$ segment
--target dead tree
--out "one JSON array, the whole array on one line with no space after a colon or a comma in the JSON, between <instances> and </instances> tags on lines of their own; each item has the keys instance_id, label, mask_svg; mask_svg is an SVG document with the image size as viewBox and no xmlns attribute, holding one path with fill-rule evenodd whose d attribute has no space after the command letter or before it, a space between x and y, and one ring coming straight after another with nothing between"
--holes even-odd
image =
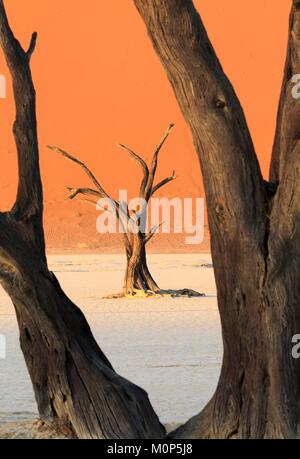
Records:
<instances>
[{"instance_id":1,"label":"dead tree","mask_svg":"<svg viewBox=\"0 0 300 459\"><path fill-rule=\"evenodd\" d=\"M292 76L300 73L300 0L292 1L287 59L282 92L269 182L264 181L243 111L233 88L223 71L200 17L191 0L133 0L145 24L154 47L165 69L185 118L192 132L202 169L207 200L212 249L224 345L224 358L219 382L214 396L202 412L172 435L179 437L193 438L296 438L300 420L300 360L292 359L292 336L300 332L300 184L299 178L300 162L300 143L299 139L300 105L292 96Z\"/></svg>"},{"instance_id":2,"label":"dead tree","mask_svg":"<svg viewBox=\"0 0 300 459\"><path fill-rule=\"evenodd\" d=\"M140 203L137 209L128 210L128 204L117 201L110 197L91 171L85 164L58 147L52 146L47 147L81 166L94 185L94 189L86 188L68 188L71 194L68 198L73 199L79 196L84 196L84 200L91 202L96 206L97 202L90 198L106 199L113 204L110 210L115 212L116 216L120 223L125 243L127 263L124 283L124 287L122 295L135 295L138 290L157 293L168 293L176 295L197 296L202 296L196 292L186 289L175 292L161 290L153 278L148 268L146 253L146 245L152 238L159 226L154 227L148 233L146 228L147 216L147 209L150 200L156 192L176 178L175 172L169 177L155 184L155 178L158 164L159 154L169 135L173 127L171 123L155 150L150 167L146 163L140 156L131 149L121 144L119 146L128 152L131 158L138 162L143 172L143 176L139 194Z\"/></svg>"},{"instance_id":3,"label":"dead tree","mask_svg":"<svg viewBox=\"0 0 300 459\"><path fill-rule=\"evenodd\" d=\"M60 430L82 438L135 438L164 437L164 430L151 406L146 392L118 375L98 346L82 313L63 292L54 274L49 271L46 259L43 226L43 198L39 164L35 93L30 70L30 60L35 49L37 34L33 34L28 51L24 50L13 34L8 22L3 2L0 0L0 42L12 77L16 111L16 119L13 130L18 154L19 178L16 202L10 212L0 213L0 282L10 297L15 308L20 332L20 343L31 378L40 416L44 420L54 423Z\"/></svg>"}]
</instances>

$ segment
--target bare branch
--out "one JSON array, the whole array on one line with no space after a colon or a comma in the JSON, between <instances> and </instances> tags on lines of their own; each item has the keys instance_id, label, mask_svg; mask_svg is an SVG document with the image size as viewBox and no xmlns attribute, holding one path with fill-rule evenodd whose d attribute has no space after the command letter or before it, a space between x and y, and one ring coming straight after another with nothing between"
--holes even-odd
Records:
<instances>
[{"instance_id":1,"label":"bare branch","mask_svg":"<svg viewBox=\"0 0 300 459\"><path fill-rule=\"evenodd\" d=\"M152 193L152 189L154 181L157 168L158 160L159 153L174 127L174 124L170 124L167 129L158 145L156 146L153 157L149 173L149 177L147 183L145 191L145 198L147 201L150 197Z\"/></svg>"},{"instance_id":2,"label":"bare branch","mask_svg":"<svg viewBox=\"0 0 300 459\"><path fill-rule=\"evenodd\" d=\"M26 53L27 59L30 61L32 54L33 54L36 47L37 36L37 32L34 32L32 35L29 47Z\"/></svg>"},{"instance_id":3,"label":"bare branch","mask_svg":"<svg viewBox=\"0 0 300 459\"><path fill-rule=\"evenodd\" d=\"M9 25L4 5L3 0L0 0L0 35L1 45L5 54L8 65L11 70L11 63L14 55L18 52L22 55L24 51L18 41L15 37Z\"/></svg>"},{"instance_id":4,"label":"bare branch","mask_svg":"<svg viewBox=\"0 0 300 459\"><path fill-rule=\"evenodd\" d=\"M172 181L174 181L176 178L176 174L174 170L172 176L166 178L153 187L151 194L152 197L160 188L161 188Z\"/></svg>"},{"instance_id":5,"label":"bare branch","mask_svg":"<svg viewBox=\"0 0 300 459\"><path fill-rule=\"evenodd\" d=\"M226 235L221 242L224 246L231 241L233 228L238 226L244 230L240 232L240 240L235 243L241 243L245 232L255 239L258 233L264 234L262 229L265 218L265 193L263 179L254 147L243 110L232 85L225 74L211 43L206 30L192 0L150 0L133 0L145 24L155 50L165 69L182 112L191 130L196 150L200 159L209 212L210 226L219 229L219 234Z\"/></svg>"},{"instance_id":6,"label":"bare branch","mask_svg":"<svg viewBox=\"0 0 300 459\"><path fill-rule=\"evenodd\" d=\"M100 198L104 197L101 192L88 188L78 188L66 187L71 193L68 199L72 200L80 196L94 196ZM121 213L127 218L126 210L123 209L117 201L111 200L111 197L106 199L110 199L116 206L115 213L116 211L116 216L121 225L123 232L127 252L130 251L130 243L128 237L126 233L126 228L124 223L120 214ZM88 198L84 198L79 200L82 201L87 202L90 204L101 207L101 209L112 213L112 211L101 206L99 202Z\"/></svg>"},{"instance_id":7,"label":"bare branch","mask_svg":"<svg viewBox=\"0 0 300 459\"><path fill-rule=\"evenodd\" d=\"M101 192L88 188L78 188L66 187L71 193L68 199L72 200L80 196L94 196L100 198L104 197ZM127 219L127 212L120 205L117 201L111 200L116 206L115 210L117 218L120 223L123 230L124 239L125 239L126 250L130 252L130 243L128 237L126 233L126 228L124 223L120 214L121 212ZM92 199L84 198L79 200L82 201L87 202L90 204L101 207L104 210L112 213L112 211L101 206L98 201L93 201Z\"/></svg>"},{"instance_id":8,"label":"bare branch","mask_svg":"<svg viewBox=\"0 0 300 459\"><path fill-rule=\"evenodd\" d=\"M65 151L55 146L47 146L50 150L54 151L79 165L85 172L95 185L98 190L94 190L89 188L67 188L71 193L68 199L75 199L79 195L88 196L86 195L94 196L100 198L106 198L110 200L115 204L116 208L116 215L122 226L124 233L124 237L126 245L126 250L130 250L130 243L127 235L125 232L126 228L122 219L122 215L129 223L131 219L128 213L128 207L124 208L124 204L112 199L105 191L89 168L81 161L71 155ZM83 200L96 205L99 204L89 199L81 199Z\"/></svg>"},{"instance_id":9,"label":"bare branch","mask_svg":"<svg viewBox=\"0 0 300 459\"><path fill-rule=\"evenodd\" d=\"M18 154L18 161L19 179L17 196L13 211L17 218L29 222L33 216L38 219L40 242L43 244L42 225L43 200L42 193L42 187L40 174L37 130L36 123L36 115L35 92L30 70L28 56L21 46L19 42L15 37L9 25L3 1L4 0L0 0L0 43L13 80L14 97L16 106L16 119L13 130ZM32 54L36 41L36 34L33 34L29 50ZM35 238L38 238L37 232Z\"/></svg>"},{"instance_id":10,"label":"bare branch","mask_svg":"<svg viewBox=\"0 0 300 459\"><path fill-rule=\"evenodd\" d=\"M165 223L163 222L162 222L158 224L153 227L150 231L145 237L144 242L145 240L145 244L147 244L153 237L157 232L157 230Z\"/></svg>"},{"instance_id":11,"label":"bare branch","mask_svg":"<svg viewBox=\"0 0 300 459\"><path fill-rule=\"evenodd\" d=\"M98 191L88 188L79 188L67 187L68 191L71 193L68 199L72 200L76 198L79 195L87 195L94 196L100 198L102 197L101 193Z\"/></svg>"},{"instance_id":12,"label":"bare branch","mask_svg":"<svg viewBox=\"0 0 300 459\"><path fill-rule=\"evenodd\" d=\"M164 134L160 142L157 146L154 153L154 157L153 159L155 162L155 158L156 156L160 151L175 125L172 122L168 127L168 128Z\"/></svg>"},{"instance_id":13,"label":"bare branch","mask_svg":"<svg viewBox=\"0 0 300 459\"><path fill-rule=\"evenodd\" d=\"M87 175L92 181L98 190L102 198L104 197L107 198L111 199L109 195L108 195L94 175L88 167L84 163L68 153L60 148L55 146L47 146L47 148L63 156L77 164L84 170Z\"/></svg>"},{"instance_id":14,"label":"bare branch","mask_svg":"<svg viewBox=\"0 0 300 459\"><path fill-rule=\"evenodd\" d=\"M142 169L143 173L143 180L141 184L140 190L140 194L143 195L148 181L149 173L149 169L145 161L138 155L132 150L126 146L122 144L118 144L119 147L127 151L131 157L139 163Z\"/></svg>"}]
</instances>

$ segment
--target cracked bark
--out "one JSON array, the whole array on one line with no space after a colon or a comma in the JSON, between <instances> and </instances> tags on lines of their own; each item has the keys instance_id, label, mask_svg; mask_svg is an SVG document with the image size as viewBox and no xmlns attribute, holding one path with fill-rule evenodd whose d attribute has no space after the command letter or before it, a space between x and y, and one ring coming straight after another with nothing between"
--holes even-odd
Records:
<instances>
[{"instance_id":1,"label":"cracked bark","mask_svg":"<svg viewBox=\"0 0 300 459\"><path fill-rule=\"evenodd\" d=\"M224 347L224 355L220 379L214 396L201 413L170 435L176 438L295 438L297 434L300 418L300 362L291 357L291 339L300 329L300 223L299 219L300 201L299 168L300 162L299 129L299 104L292 98L290 80L292 72L299 73L300 27L299 1L292 1L288 55L278 116L278 123L270 173L272 184L263 180L243 110L232 86L225 74L213 48L201 19L191 0L133 0L147 28L149 36L171 83L180 107L191 130L200 161L207 200L209 223Z\"/></svg>"},{"instance_id":2,"label":"cracked bark","mask_svg":"<svg viewBox=\"0 0 300 459\"><path fill-rule=\"evenodd\" d=\"M16 109L16 120L14 126L14 134L17 148L19 172L18 192L15 204L10 212L0 213L0 282L10 297L15 308L20 331L20 343L32 382L40 416L44 420L55 423L62 432L70 433L80 438L100 438L121 439L136 438L162 438L166 433L153 410L146 392L117 374L97 344L82 313L63 292L54 274L49 271L46 259L43 226L43 199L39 165L39 158L35 104L35 93L30 70L30 60L36 44L36 34L33 34L28 51L24 51L10 29L2 0L0 0L0 41L12 78Z\"/></svg>"}]
</instances>

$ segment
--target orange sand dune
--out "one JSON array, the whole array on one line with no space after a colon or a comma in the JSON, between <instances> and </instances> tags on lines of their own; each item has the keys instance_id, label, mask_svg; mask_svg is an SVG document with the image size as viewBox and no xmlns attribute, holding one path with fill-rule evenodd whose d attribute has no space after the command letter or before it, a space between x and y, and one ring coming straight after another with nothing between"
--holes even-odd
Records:
<instances>
[{"instance_id":1,"label":"orange sand dune","mask_svg":"<svg viewBox=\"0 0 300 459\"><path fill-rule=\"evenodd\" d=\"M138 185L139 169L115 144L120 141L129 144L149 160L153 147L170 121L176 123L176 128L161 156L159 178L169 174L175 168L179 179L164 190L166 196L204 196L199 167L189 131L180 112L164 72L153 51L143 25L131 0L89 0L83 3L70 0L5 0L7 9L14 31L25 46L33 29L39 32L38 46L32 62L32 67L38 98L38 113L41 162L45 194L45 221L48 246L53 249L112 251L119 247L119 238L100 238L95 229L96 211L88 205L65 202L65 185L79 186L88 185L87 180L81 171L45 148L46 144L58 144L84 160L93 168L105 188L115 195L118 189L128 189L133 195ZM267 173L286 46L288 19L291 0L253 0L247 3L236 0L195 0L225 69L233 82L244 107L264 173ZM17 167L11 128L14 112L12 91L9 83L7 100L0 99L0 138L1 168L0 173L1 209L9 209L15 196ZM203 245L186 249L182 237L158 237L152 245L152 250L191 250L202 251L208 248L209 241L208 234ZM1 54L0 59L0 72L10 79Z\"/></svg>"}]
</instances>

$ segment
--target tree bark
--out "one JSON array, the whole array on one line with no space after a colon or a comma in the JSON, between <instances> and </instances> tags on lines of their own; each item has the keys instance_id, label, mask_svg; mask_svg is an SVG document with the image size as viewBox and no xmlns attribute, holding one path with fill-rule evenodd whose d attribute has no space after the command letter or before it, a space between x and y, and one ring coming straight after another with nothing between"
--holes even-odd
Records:
<instances>
[{"instance_id":1,"label":"tree bark","mask_svg":"<svg viewBox=\"0 0 300 459\"><path fill-rule=\"evenodd\" d=\"M131 242L131 251L127 259L127 265L125 274L124 287L124 294L134 294L136 290L150 291L156 293L160 292L160 289L157 284L154 280L148 268L147 262L146 251L146 246L145 235L139 232L138 234L133 234Z\"/></svg>"},{"instance_id":2,"label":"tree bark","mask_svg":"<svg viewBox=\"0 0 300 459\"><path fill-rule=\"evenodd\" d=\"M30 59L36 45L36 33L32 37L28 51L24 51L10 29L2 0L0 0L0 42L12 76L16 110L14 133L18 153L19 181L16 203L10 212L0 214L0 282L11 298L15 308L19 326L21 346L31 378L40 415L42 419L55 423L62 431L81 438L108 438L112 439L145 438L162 438L165 432L151 406L146 393L141 389L117 374L106 357L99 348L81 311L66 297L53 273L48 270L45 251L43 224L43 200L40 173L35 104L35 93L30 70Z\"/></svg>"},{"instance_id":3,"label":"tree bark","mask_svg":"<svg viewBox=\"0 0 300 459\"><path fill-rule=\"evenodd\" d=\"M300 4L298 0L293 0L289 23L289 33L287 54L277 118L277 123L274 143L270 171L270 180L277 184L280 182L283 173L285 162L289 160L291 154L299 138L299 132L300 110L298 100L292 96L292 91L294 84L292 77L300 74Z\"/></svg>"},{"instance_id":4,"label":"tree bark","mask_svg":"<svg viewBox=\"0 0 300 459\"><path fill-rule=\"evenodd\" d=\"M146 25L150 38L171 83L180 107L191 130L200 161L206 193L213 259L222 327L224 354L220 379L214 396L202 412L171 435L178 438L296 438L300 419L300 362L291 357L291 337L300 331L300 276L299 255L300 245L299 206L300 188L297 179L300 150L296 123L290 126L291 114L279 115L281 145L276 147L272 164L277 163L277 157L281 157L280 175L276 165L272 174L278 186L264 182L243 111L232 86L223 71L200 17L191 0L133 0ZM293 44L293 59L297 60L299 23L299 1L293 1L290 40ZM288 99L295 111L299 109ZM285 147L291 143L290 151ZM286 98L292 97L287 91Z\"/></svg>"}]
</instances>

